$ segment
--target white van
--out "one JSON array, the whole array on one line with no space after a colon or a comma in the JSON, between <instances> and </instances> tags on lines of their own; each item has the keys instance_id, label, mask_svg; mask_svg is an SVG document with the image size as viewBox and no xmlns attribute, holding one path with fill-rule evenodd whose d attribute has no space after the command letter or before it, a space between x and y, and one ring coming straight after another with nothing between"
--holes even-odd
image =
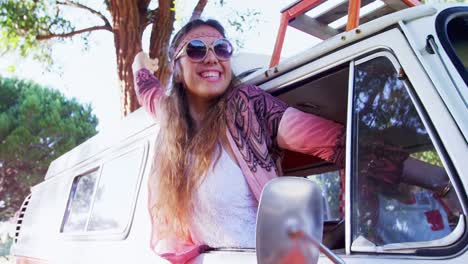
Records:
<instances>
[{"instance_id":1,"label":"white van","mask_svg":"<svg viewBox=\"0 0 468 264\"><path fill-rule=\"evenodd\" d=\"M284 165L285 174L307 178L321 185L325 199L323 243L346 263L468 263L467 195L468 177L468 5L424 5L395 12L368 22L351 31L340 33L275 67L256 71L244 78L245 82L255 84L299 109L325 117L347 125L346 176L340 179L336 166L289 151L285 154ZM17 227L13 251L18 263L81 263L85 264L100 263L166 263L149 250L150 220L147 205L147 181L152 163L158 126L141 108L127 117L115 130L102 132L52 162L43 182L33 187L22 208ZM362 142L376 136L409 152L413 158L438 165L450 179L451 204L447 206L436 197L430 199L428 191L410 184L390 185L374 183L373 190L380 202L376 209L381 216L377 222L368 221L364 216L373 213L366 202L367 191L360 183L365 180L359 172L363 153ZM216 249L197 257L194 263L267 263L257 256L255 249ZM391 196L397 192L406 194L414 201L402 201ZM427 207L426 217L415 217L423 205ZM341 194L345 196L344 212L340 212ZM331 262L325 255L320 255L319 263ZM257 240L262 240L257 231Z\"/></svg>"}]
</instances>

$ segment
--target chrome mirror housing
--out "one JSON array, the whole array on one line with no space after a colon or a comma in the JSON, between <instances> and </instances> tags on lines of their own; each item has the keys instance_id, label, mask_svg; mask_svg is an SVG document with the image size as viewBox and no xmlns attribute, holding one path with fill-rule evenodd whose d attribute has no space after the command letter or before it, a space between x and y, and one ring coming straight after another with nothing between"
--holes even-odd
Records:
<instances>
[{"instance_id":1,"label":"chrome mirror housing","mask_svg":"<svg viewBox=\"0 0 468 264\"><path fill-rule=\"evenodd\" d=\"M343 263L343 261L321 243L323 231L323 201L321 189L314 183L308 179L297 177L280 177L269 182L265 187L262 193L258 211L256 237L257 263L262 264L270 264L291 263L300 264L304 263L313 264L317 263L320 251L328 257L335 263Z\"/></svg>"},{"instance_id":2,"label":"chrome mirror housing","mask_svg":"<svg viewBox=\"0 0 468 264\"><path fill-rule=\"evenodd\" d=\"M319 253L317 247L308 247L301 242L302 238L298 236L299 232L303 232L313 237L318 241L322 241L323 221L323 206L321 190L318 186L311 181L303 178L295 177L280 177L269 182L265 187L262 193L259 206L257 221L256 241L257 257L257 263L262 264L291 263L296 263L302 258L307 261L300 263L316 263L318 259Z\"/></svg>"}]
</instances>

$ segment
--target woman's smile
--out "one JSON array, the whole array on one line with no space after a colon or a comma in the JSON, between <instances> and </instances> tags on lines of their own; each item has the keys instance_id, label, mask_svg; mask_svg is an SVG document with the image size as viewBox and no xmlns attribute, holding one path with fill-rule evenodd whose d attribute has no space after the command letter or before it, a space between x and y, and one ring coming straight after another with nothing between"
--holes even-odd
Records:
<instances>
[{"instance_id":1,"label":"woman's smile","mask_svg":"<svg viewBox=\"0 0 468 264\"><path fill-rule=\"evenodd\" d=\"M207 69L199 72L199 76L206 81L211 82L216 82L220 81L223 76L221 71L219 70L211 69Z\"/></svg>"}]
</instances>

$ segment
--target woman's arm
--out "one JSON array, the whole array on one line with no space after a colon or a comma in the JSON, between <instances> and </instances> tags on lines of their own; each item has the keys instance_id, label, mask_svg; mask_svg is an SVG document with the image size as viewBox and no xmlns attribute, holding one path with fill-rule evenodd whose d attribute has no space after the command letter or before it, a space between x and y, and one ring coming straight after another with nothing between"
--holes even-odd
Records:
<instances>
[{"instance_id":1,"label":"woman's arm","mask_svg":"<svg viewBox=\"0 0 468 264\"><path fill-rule=\"evenodd\" d=\"M134 82L135 92L137 96L139 103L148 111L154 115L156 115L158 102L164 94L163 89L158 79L153 74L158 68L158 59L150 59L148 55L141 51L135 57L132 66L134 78Z\"/></svg>"},{"instance_id":2,"label":"woman's arm","mask_svg":"<svg viewBox=\"0 0 468 264\"><path fill-rule=\"evenodd\" d=\"M345 135L346 131L342 125L315 115L302 112L292 107L288 107L286 103L257 87L251 85L247 85L241 89L233 100L235 105L239 106L238 115L243 112L241 106L246 105L247 100L251 104L259 119L265 129L264 131L270 137L273 144L281 148L314 156L336 164L343 169L345 160L344 156L345 150Z\"/></svg>"},{"instance_id":3,"label":"woman's arm","mask_svg":"<svg viewBox=\"0 0 468 264\"><path fill-rule=\"evenodd\" d=\"M302 112L289 106L283 115L279 124L277 140L279 146L282 148L318 157L322 159L336 164L338 167L343 168L345 160L345 129L342 125L315 115Z\"/></svg>"}]
</instances>

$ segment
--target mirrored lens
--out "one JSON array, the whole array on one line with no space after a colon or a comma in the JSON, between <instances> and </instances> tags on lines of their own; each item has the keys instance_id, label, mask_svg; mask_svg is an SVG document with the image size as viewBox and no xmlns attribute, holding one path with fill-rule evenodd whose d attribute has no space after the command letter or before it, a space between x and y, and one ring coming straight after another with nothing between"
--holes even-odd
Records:
<instances>
[{"instance_id":1,"label":"mirrored lens","mask_svg":"<svg viewBox=\"0 0 468 264\"><path fill-rule=\"evenodd\" d=\"M187 44L186 51L187 55L193 60L201 60L205 57L207 50L205 43L200 40L192 40Z\"/></svg>"},{"instance_id":2,"label":"mirrored lens","mask_svg":"<svg viewBox=\"0 0 468 264\"><path fill-rule=\"evenodd\" d=\"M213 49L216 55L219 59L224 59L224 60L228 59L232 56L233 50L233 48L231 44L228 40L224 39L217 39L213 45Z\"/></svg>"}]
</instances>

